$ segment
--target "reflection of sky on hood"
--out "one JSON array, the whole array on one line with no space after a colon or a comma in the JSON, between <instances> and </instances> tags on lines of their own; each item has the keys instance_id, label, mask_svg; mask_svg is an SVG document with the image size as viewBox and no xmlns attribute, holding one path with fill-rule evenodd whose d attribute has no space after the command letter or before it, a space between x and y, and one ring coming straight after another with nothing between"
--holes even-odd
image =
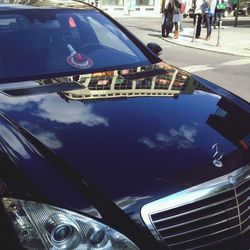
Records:
<instances>
[{"instance_id":1,"label":"reflection of sky on hood","mask_svg":"<svg viewBox=\"0 0 250 250\"><path fill-rule=\"evenodd\" d=\"M61 148L63 146L61 142L54 133L46 131L45 131L37 125L35 124L24 121L19 123L25 128L30 131L42 142L47 146L53 149Z\"/></svg>"},{"instance_id":2,"label":"reflection of sky on hood","mask_svg":"<svg viewBox=\"0 0 250 250\"><path fill-rule=\"evenodd\" d=\"M61 123L71 124L72 123L80 123L87 126L91 127L100 125L107 126L109 125L107 119L97 115L93 113L92 109L92 105L79 105L79 102L71 102L69 106L63 99L59 99L57 98L48 98L39 103L39 107L38 111L36 115L43 118Z\"/></svg>"},{"instance_id":3,"label":"reflection of sky on hood","mask_svg":"<svg viewBox=\"0 0 250 250\"><path fill-rule=\"evenodd\" d=\"M31 157L25 149L24 144L23 146L19 137L13 132L15 131L13 131L1 124L0 125L0 140L3 140L5 145L5 149L13 156L16 158L19 158L16 156L21 155L23 158L28 159Z\"/></svg>"},{"instance_id":4,"label":"reflection of sky on hood","mask_svg":"<svg viewBox=\"0 0 250 250\"><path fill-rule=\"evenodd\" d=\"M54 134L50 132L42 132L36 135L36 137L40 140L46 145L51 148L56 149L56 148L60 148L62 147L62 143L56 138L55 134Z\"/></svg>"},{"instance_id":5,"label":"reflection of sky on hood","mask_svg":"<svg viewBox=\"0 0 250 250\"><path fill-rule=\"evenodd\" d=\"M107 119L96 114L94 114L92 104L85 105L78 102L71 102L70 105L62 99L56 95L52 94L47 96L45 98L41 95L34 96L16 97L9 97L5 95L1 95L0 109L7 111L22 111L31 108L28 112L32 112L32 105L38 105L35 114L37 116L55 122L69 124L76 123L80 123L87 126L92 127L101 125L108 126L109 124ZM48 139L48 134L46 136Z\"/></svg>"},{"instance_id":6,"label":"reflection of sky on hood","mask_svg":"<svg viewBox=\"0 0 250 250\"><path fill-rule=\"evenodd\" d=\"M151 149L159 149L174 145L179 149L183 148L184 149L188 149L194 147L195 139L195 137L197 133L197 131L194 125L190 126L186 125L182 125L178 130L171 128L166 134L164 133L156 133L155 138L151 139L147 137L140 138L138 141L141 143L145 144L147 146Z\"/></svg>"},{"instance_id":7,"label":"reflection of sky on hood","mask_svg":"<svg viewBox=\"0 0 250 250\"><path fill-rule=\"evenodd\" d=\"M0 109L9 111L10 110L21 111L27 108L29 104L31 104L35 102L39 102L42 100L42 96L41 95L25 97L9 97L5 95L2 94L1 96Z\"/></svg>"}]
</instances>

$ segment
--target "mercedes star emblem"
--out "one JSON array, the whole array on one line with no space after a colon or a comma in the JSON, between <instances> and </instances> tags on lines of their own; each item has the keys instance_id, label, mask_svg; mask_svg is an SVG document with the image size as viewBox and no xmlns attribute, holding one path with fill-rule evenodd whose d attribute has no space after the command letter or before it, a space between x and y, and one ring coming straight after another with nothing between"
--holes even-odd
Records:
<instances>
[{"instance_id":1,"label":"mercedes star emblem","mask_svg":"<svg viewBox=\"0 0 250 250\"><path fill-rule=\"evenodd\" d=\"M218 167L222 167L223 165L221 161L220 160L223 156L224 155L222 146L218 143L217 143L212 146L213 158L213 162L214 166Z\"/></svg>"}]
</instances>

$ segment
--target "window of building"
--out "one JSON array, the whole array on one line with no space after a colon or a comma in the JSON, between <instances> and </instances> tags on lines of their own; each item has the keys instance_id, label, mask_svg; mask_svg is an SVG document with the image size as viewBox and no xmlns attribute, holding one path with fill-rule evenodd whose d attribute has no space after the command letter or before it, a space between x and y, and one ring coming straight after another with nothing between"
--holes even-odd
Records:
<instances>
[{"instance_id":1,"label":"window of building","mask_svg":"<svg viewBox=\"0 0 250 250\"><path fill-rule=\"evenodd\" d=\"M140 5L145 6L154 6L155 4L155 0L136 0L136 5L138 6L142 6Z\"/></svg>"},{"instance_id":2,"label":"window of building","mask_svg":"<svg viewBox=\"0 0 250 250\"><path fill-rule=\"evenodd\" d=\"M105 6L114 6L112 5L119 6L124 6L124 0L102 0L102 5Z\"/></svg>"}]
</instances>

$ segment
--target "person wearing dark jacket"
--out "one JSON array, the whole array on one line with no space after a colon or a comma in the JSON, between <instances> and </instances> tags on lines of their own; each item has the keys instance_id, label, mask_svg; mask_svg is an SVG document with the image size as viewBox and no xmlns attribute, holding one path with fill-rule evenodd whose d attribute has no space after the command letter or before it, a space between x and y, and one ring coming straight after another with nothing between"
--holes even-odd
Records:
<instances>
[{"instance_id":1,"label":"person wearing dark jacket","mask_svg":"<svg viewBox=\"0 0 250 250\"><path fill-rule=\"evenodd\" d=\"M170 32L171 34L173 26L172 20L173 18L173 12L171 2L170 4L169 0L162 0L161 4L162 22L161 26L162 30L162 37L167 37Z\"/></svg>"}]
</instances>

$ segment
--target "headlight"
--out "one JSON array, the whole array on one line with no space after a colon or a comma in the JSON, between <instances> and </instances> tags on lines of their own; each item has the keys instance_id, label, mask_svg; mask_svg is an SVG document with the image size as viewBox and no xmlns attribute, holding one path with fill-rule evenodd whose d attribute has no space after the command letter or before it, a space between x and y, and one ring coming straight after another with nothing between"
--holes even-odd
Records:
<instances>
[{"instance_id":1,"label":"headlight","mask_svg":"<svg viewBox=\"0 0 250 250\"><path fill-rule=\"evenodd\" d=\"M44 204L8 198L3 198L2 201L12 223L19 241L23 248L28 249L54 249L67 249L96 250L100 249L104 250L119 249L138 249L130 240L120 233L113 229L93 219L67 210Z\"/></svg>"}]
</instances>

